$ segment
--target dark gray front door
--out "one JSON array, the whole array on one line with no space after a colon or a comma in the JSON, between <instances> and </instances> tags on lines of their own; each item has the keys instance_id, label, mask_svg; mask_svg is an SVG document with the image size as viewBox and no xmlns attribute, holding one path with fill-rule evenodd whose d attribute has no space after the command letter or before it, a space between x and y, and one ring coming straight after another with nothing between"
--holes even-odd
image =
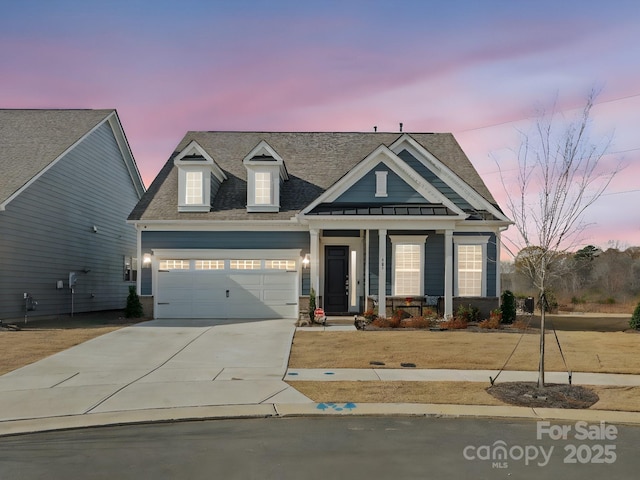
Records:
<instances>
[{"instance_id":1,"label":"dark gray front door","mask_svg":"<svg viewBox=\"0 0 640 480\"><path fill-rule=\"evenodd\" d=\"M348 312L348 264L349 246L325 246L325 273L324 296L324 308L326 313L336 314Z\"/></svg>"}]
</instances>

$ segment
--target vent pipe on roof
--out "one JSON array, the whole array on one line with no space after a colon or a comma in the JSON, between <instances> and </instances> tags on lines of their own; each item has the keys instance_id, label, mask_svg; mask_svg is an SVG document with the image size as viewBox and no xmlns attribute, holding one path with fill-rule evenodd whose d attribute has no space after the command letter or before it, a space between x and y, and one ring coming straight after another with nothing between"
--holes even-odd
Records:
<instances>
[{"instance_id":1,"label":"vent pipe on roof","mask_svg":"<svg viewBox=\"0 0 640 480\"><path fill-rule=\"evenodd\" d=\"M375 126L373 128L375 133L376 131L377 133L377 126Z\"/></svg>"},{"instance_id":2,"label":"vent pipe on roof","mask_svg":"<svg viewBox=\"0 0 640 480\"><path fill-rule=\"evenodd\" d=\"M401 133L403 130L403 124L401 121L399 124L399 129Z\"/></svg>"}]
</instances>

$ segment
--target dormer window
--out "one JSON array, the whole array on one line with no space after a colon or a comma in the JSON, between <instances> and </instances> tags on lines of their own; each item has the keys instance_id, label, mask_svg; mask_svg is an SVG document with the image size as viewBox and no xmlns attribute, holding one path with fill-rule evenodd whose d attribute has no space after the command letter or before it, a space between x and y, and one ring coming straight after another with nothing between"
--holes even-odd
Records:
<instances>
[{"instance_id":1,"label":"dormer window","mask_svg":"<svg viewBox=\"0 0 640 480\"><path fill-rule=\"evenodd\" d=\"M192 142L176 156L174 163L178 169L178 212L209 212L211 208L211 203L220 185L227 177L210 156L194 141Z\"/></svg>"},{"instance_id":2,"label":"dormer window","mask_svg":"<svg viewBox=\"0 0 640 480\"><path fill-rule=\"evenodd\" d=\"M272 183L271 176L271 172L255 172L255 201L256 205L269 205L273 204L271 192L272 191L271 184Z\"/></svg>"},{"instance_id":3,"label":"dormer window","mask_svg":"<svg viewBox=\"0 0 640 480\"><path fill-rule=\"evenodd\" d=\"M259 144L244 158L243 163L247 170L247 212L278 212L280 208L280 186L288 177L283 159L277 154L275 150L264 141Z\"/></svg>"},{"instance_id":4,"label":"dormer window","mask_svg":"<svg viewBox=\"0 0 640 480\"><path fill-rule=\"evenodd\" d=\"M185 179L186 183L185 205L203 205L203 193L204 189L203 180L203 171L187 171Z\"/></svg>"}]
</instances>

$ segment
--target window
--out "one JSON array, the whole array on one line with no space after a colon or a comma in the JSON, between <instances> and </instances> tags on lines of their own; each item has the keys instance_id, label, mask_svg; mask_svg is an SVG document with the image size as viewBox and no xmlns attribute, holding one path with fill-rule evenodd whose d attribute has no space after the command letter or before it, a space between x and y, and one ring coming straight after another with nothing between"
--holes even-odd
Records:
<instances>
[{"instance_id":1,"label":"window","mask_svg":"<svg viewBox=\"0 0 640 480\"><path fill-rule=\"evenodd\" d=\"M296 270L296 260L265 260L265 269L290 270Z\"/></svg>"},{"instance_id":2,"label":"window","mask_svg":"<svg viewBox=\"0 0 640 480\"><path fill-rule=\"evenodd\" d=\"M230 260L230 268L236 270L256 270L261 268L261 260Z\"/></svg>"},{"instance_id":3,"label":"window","mask_svg":"<svg viewBox=\"0 0 640 480\"><path fill-rule=\"evenodd\" d=\"M189 270L190 266L189 260L161 260L159 264L159 270Z\"/></svg>"},{"instance_id":4,"label":"window","mask_svg":"<svg viewBox=\"0 0 640 480\"><path fill-rule=\"evenodd\" d=\"M203 202L203 188L202 175L203 175L201 171L187 171L186 174L186 186L185 193L186 191L185 202L186 205L201 205Z\"/></svg>"},{"instance_id":5,"label":"window","mask_svg":"<svg viewBox=\"0 0 640 480\"><path fill-rule=\"evenodd\" d=\"M223 270L225 267L224 260L195 260L195 270Z\"/></svg>"},{"instance_id":6,"label":"window","mask_svg":"<svg viewBox=\"0 0 640 480\"><path fill-rule=\"evenodd\" d=\"M486 276L487 248L490 236L468 235L454 235L453 240L455 247L455 271L456 277L454 295L462 297L482 297L487 295Z\"/></svg>"},{"instance_id":7,"label":"window","mask_svg":"<svg viewBox=\"0 0 640 480\"><path fill-rule=\"evenodd\" d=\"M137 258L133 257L124 257L123 274L123 280L129 282L135 282L137 279Z\"/></svg>"},{"instance_id":8,"label":"window","mask_svg":"<svg viewBox=\"0 0 640 480\"><path fill-rule=\"evenodd\" d=\"M390 235L393 249L393 295L404 296L417 296L423 294L424 272L424 250L426 239L425 235L398 236L394 235Z\"/></svg>"},{"instance_id":9,"label":"window","mask_svg":"<svg viewBox=\"0 0 640 480\"><path fill-rule=\"evenodd\" d=\"M420 246L416 244L400 244L395 247L395 272L394 291L395 295L421 295L421 285L420 276L421 278Z\"/></svg>"},{"instance_id":10,"label":"window","mask_svg":"<svg viewBox=\"0 0 640 480\"><path fill-rule=\"evenodd\" d=\"M269 205L272 203L271 196L271 172L255 172L255 203L258 205Z\"/></svg>"},{"instance_id":11,"label":"window","mask_svg":"<svg viewBox=\"0 0 640 480\"><path fill-rule=\"evenodd\" d=\"M458 295L466 297L469 296L482 296L482 290L483 258L481 245L458 245L457 265L458 275Z\"/></svg>"}]
</instances>

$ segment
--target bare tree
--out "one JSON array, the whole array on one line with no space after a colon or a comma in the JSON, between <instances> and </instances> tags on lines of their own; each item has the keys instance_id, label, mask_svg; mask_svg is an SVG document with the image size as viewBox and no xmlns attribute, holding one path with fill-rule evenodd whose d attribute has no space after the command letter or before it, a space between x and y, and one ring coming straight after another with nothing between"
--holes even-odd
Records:
<instances>
[{"instance_id":1,"label":"bare tree","mask_svg":"<svg viewBox=\"0 0 640 480\"><path fill-rule=\"evenodd\" d=\"M608 151L611 139L592 141L590 114L598 92L590 91L579 117L567 122L554 108L550 112L540 111L531 134L521 132L521 143L517 155L517 188L509 183L499 163L501 179L507 195L507 204L519 236L514 242L519 250L527 249L524 272L531 280L539 294L541 310L540 354L538 388L544 388L545 326L545 297L554 265L563 254L577 246L581 234L587 226L583 221L583 214L604 192L620 169L620 164L607 168L603 159Z\"/></svg>"}]
</instances>

